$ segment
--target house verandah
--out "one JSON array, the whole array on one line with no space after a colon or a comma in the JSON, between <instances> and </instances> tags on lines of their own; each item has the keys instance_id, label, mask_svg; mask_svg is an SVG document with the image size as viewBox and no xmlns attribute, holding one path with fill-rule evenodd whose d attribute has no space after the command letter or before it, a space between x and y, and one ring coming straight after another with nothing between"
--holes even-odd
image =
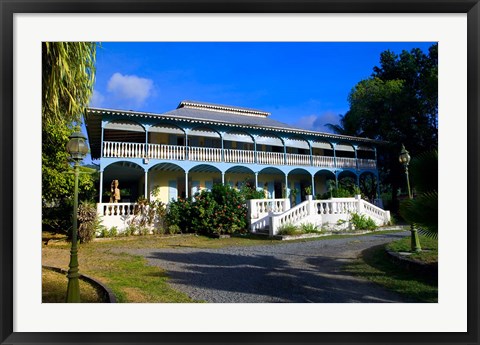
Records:
<instances>
[{"instance_id":1,"label":"house verandah","mask_svg":"<svg viewBox=\"0 0 480 345\"><path fill-rule=\"evenodd\" d=\"M107 109L88 109L85 116L92 157L100 160L100 187L99 204L110 203L110 183L118 179L121 192L121 203L135 203L141 196L151 201L159 200L165 203L178 198L188 198L202 189L210 189L215 183L227 183L236 188L246 183L264 192L267 199L278 199L293 195L293 203L298 204L306 199L305 188L310 187L313 195L325 193L330 179L336 184L345 177L349 177L358 185L361 178L369 174L378 183L378 173L376 159L376 142L368 139L342 136L299 129L268 118L269 113L246 108L232 107L199 102L182 101L176 110L162 114L145 113Z\"/></svg>"}]
</instances>

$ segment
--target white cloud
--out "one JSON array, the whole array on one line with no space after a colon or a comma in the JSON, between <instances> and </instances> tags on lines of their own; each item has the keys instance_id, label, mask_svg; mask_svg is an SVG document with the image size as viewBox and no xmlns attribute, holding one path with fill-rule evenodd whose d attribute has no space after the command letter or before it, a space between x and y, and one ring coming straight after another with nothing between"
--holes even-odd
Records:
<instances>
[{"instance_id":1,"label":"white cloud","mask_svg":"<svg viewBox=\"0 0 480 345\"><path fill-rule=\"evenodd\" d=\"M153 81L149 79L143 78L133 75L123 75L117 72L118 73L113 74L108 83L107 89L109 93L111 93L113 97L127 101L132 101L138 106L144 103L147 98L152 95L153 89Z\"/></svg>"},{"instance_id":2,"label":"white cloud","mask_svg":"<svg viewBox=\"0 0 480 345\"><path fill-rule=\"evenodd\" d=\"M90 99L90 101L89 106L94 107L101 107L104 105L105 97L99 92L95 90L94 90Z\"/></svg>"},{"instance_id":3,"label":"white cloud","mask_svg":"<svg viewBox=\"0 0 480 345\"><path fill-rule=\"evenodd\" d=\"M327 111L319 115L314 114L300 117L294 124L296 126L302 128L316 131L327 132L332 132L329 128L325 126L328 123L335 124L339 124L339 116L333 112Z\"/></svg>"}]
</instances>

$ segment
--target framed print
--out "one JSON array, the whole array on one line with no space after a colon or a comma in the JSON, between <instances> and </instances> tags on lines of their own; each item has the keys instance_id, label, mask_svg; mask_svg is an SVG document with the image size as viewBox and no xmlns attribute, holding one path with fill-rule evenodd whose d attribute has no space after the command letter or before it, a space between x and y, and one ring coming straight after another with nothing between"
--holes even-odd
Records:
<instances>
[{"instance_id":1,"label":"framed print","mask_svg":"<svg viewBox=\"0 0 480 345\"><path fill-rule=\"evenodd\" d=\"M478 268L479 121L479 28L480 5L478 0L416 1L269 1L97 1L93 2L1 0L1 150L0 160L1 220L1 344L47 343L56 344L213 344L273 343L292 344L420 344L425 343L478 344ZM425 47L431 43L438 44L438 127L439 174L438 223L442 233L439 237L438 298L434 303L311 303L298 299L290 303L48 303L42 302L42 255L38 228L42 228L42 66L42 42L105 42L103 49L110 50L118 43L127 42L133 51L136 43L163 42L163 49L174 49L172 43L224 43L227 50L246 50L267 68L268 63L262 59L263 50L253 43L290 43L290 54L303 44L323 42L325 55L334 55L327 45L335 43L421 42ZM143 126L150 128L149 111L137 112L129 110L154 92L172 95L173 90L154 88L151 78L111 72L112 76L95 95L98 108L93 109L88 131L98 124L97 140L106 141L133 124L127 121L108 127L106 119L117 115L100 107L115 96L131 97L131 103L124 102L122 115L147 119L133 130L144 136L132 135L137 156L139 167L159 158L162 153L141 156L139 152L148 148L152 137L157 137L159 147L185 147L174 152L178 155L210 152L245 151L243 159L249 164L249 152L266 145L264 157L295 157L330 150L324 143L298 142L298 128L283 129L290 137L263 138L247 133L269 115L263 111L182 100L176 112L190 108L192 114L207 109L221 120L224 113L250 115L252 125L236 132L217 130L209 134L200 117L184 131L170 119L168 131L178 137L165 136L156 129L147 134ZM206 165L191 174L175 175L180 170L163 162L156 171L157 180L150 180L147 170L139 172L129 166L139 181L123 187L124 173L119 180L106 169L101 170L99 204L120 203L101 212L128 212L130 200L157 193L167 200L180 200L203 190L211 190L219 181L235 189L241 184L241 178L226 179L221 173L206 179L198 173L213 173ZM288 202L301 203L317 186L314 174L311 181L289 180L286 173L284 179L266 180L256 175L249 181L273 199L284 191L299 190ZM377 153L372 150L357 157L357 144L343 156L338 155L334 144L330 161L368 164ZM117 144L102 144L91 150L120 150ZM210 95L236 91L212 87ZM293 86L284 86L285 93L301 95ZM200 253L192 253L207 267L209 261ZM284 51L270 64L288 58ZM344 65L342 76L347 77L352 66ZM155 61L152 57L148 70L154 74ZM165 174L163 189L155 183ZM210 67L206 77L212 78L216 67ZM176 77L189 74L178 67ZM133 82L134 88L125 89L125 81ZM315 121L305 115L304 120L313 126ZM200 61L193 48L188 54ZM284 144L292 141L292 149L287 151ZM136 56L153 54L146 49ZM109 224L110 229L118 230L116 223ZM171 74L162 74L161 78L173 78ZM204 137L197 139L195 129ZM187 83L179 87L185 93ZM237 166L235 173L245 172Z\"/></svg>"}]
</instances>

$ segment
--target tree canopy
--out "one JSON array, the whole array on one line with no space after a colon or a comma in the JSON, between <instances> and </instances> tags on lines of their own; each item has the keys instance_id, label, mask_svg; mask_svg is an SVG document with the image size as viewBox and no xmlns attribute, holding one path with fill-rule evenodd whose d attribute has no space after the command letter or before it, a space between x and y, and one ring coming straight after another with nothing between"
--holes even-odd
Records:
<instances>
[{"instance_id":1,"label":"tree canopy","mask_svg":"<svg viewBox=\"0 0 480 345\"><path fill-rule=\"evenodd\" d=\"M42 189L43 223L56 231L66 231L70 225L71 203L74 190L74 175L66 148L69 137L81 121L81 116L89 102L93 89L95 70L95 61L96 43L88 42L43 42L42 47L42 172ZM91 200L96 193L95 189L96 175L94 170L82 167L79 179L79 200Z\"/></svg>"},{"instance_id":2,"label":"tree canopy","mask_svg":"<svg viewBox=\"0 0 480 345\"><path fill-rule=\"evenodd\" d=\"M85 107L89 102L93 89L95 73L95 61L97 44L93 42L42 42L42 122L44 125L57 124L68 124L79 121Z\"/></svg>"},{"instance_id":3,"label":"tree canopy","mask_svg":"<svg viewBox=\"0 0 480 345\"><path fill-rule=\"evenodd\" d=\"M389 142L399 148L402 143L408 144L408 150L413 154L436 149L438 144L438 45L434 44L429 49L428 54L417 48L407 51L403 51L399 56L388 50L380 54L380 67L374 67L371 78L362 80L355 85L348 97L350 108L346 114L341 117L339 125L328 124L330 128L337 133L371 138Z\"/></svg>"},{"instance_id":4,"label":"tree canopy","mask_svg":"<svg viewBox=\"0 0 480 345\"><path fill-rule=\"evenodd\" d=\"M359 81L353 88L348 97L350 108L346 114L340 117L340 125L327 124L327 126L338 134L366 137L386 142L378 151L379 168L382 184L389 187L395 200L398 188L406 183L403 168L398 162L398 155L403 142L413 157L423 152L436 150L438 146L438 44L433 44L426 53L416 47L409 52L405 50L399 55L387 50L380 54L380 65L373 68L373 73L369 78Z\"/></svg>"}]
</instances>

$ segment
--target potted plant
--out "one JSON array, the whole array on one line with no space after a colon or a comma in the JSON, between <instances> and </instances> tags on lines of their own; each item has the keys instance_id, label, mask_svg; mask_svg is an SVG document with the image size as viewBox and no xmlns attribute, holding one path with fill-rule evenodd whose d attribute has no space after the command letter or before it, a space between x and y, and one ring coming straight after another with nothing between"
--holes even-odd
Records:
<instances>
[{"instance_id":1,"label":"potted plant","mask_svg":"<svg viewBox=\"0 0 480 345\"><path fill-rule=\"evenodd\" d=\"M312 190L312 186L308 186L304 188L305 192L307 201L308 200L313 200Z\"/></svg>"}]
</instances>

